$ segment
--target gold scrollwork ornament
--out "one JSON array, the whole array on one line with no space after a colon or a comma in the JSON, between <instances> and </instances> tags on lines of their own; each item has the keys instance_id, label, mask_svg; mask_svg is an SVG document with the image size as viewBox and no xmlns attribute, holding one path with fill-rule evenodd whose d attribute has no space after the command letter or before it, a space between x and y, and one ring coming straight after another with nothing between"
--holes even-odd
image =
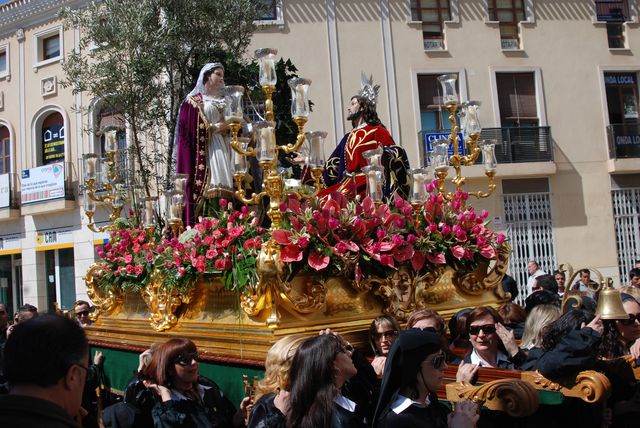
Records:
<instances>
[{"instance_id":1,"label":"gold scrollwork ornament","mask_svg":"<svg viewBox=\"0 0 640 428\"><path fill-rule=\"evenodd\" d=\"M502 411L513 417L523 417L532 415L539 408L539 398L536 389L530 384L524 381L513 379L498 379L479 386L475 386L465 382L458 382L447 384L446 387L447 399L454 402L469 400L484 406L492 410Z\"/></svg>"},{"instance_id":2,"label":"gold scrollwork ornament","mask_svg":"<svg viewBox=\"0 0 640 428\"><path fill-rule=\"evenodd\" d=\"M497 259L492 269L488 272L489 264L487 261L480 262L475 269L469 272L460 271L456 271L452 277L452 282L458 291L466 295L470 295L475 296L483 294L487 290L494 290L501 297L501 287L499 287L508 267L509 256L511 249L507 244L503 244L502 249L497 252Z\"/></svg>"},{"instance_id":3,"label":"gold scrollwork ornament","mask_svg":"<svg viewBox=\"0 0 640 428\"><path fill-rule=\"evenodd\" d=\"M175 288L169 289L163 286L162 278L157 277L152 279L146 287L142 291L142 296L151 314L149 319L151 327L158 332L170 329L176 325L178 321L177 311L183 304L186 305L190 303L194 292L194 288L184 293Z\"/></svg>"},{"instance_id":4,"label":"gold scrollwork ornament","mask_svg":"<svg viewBox=\"0 0 640 428\"><path fill-rule=\"evenodd\" d=\"M122 294L112 287L106 293L106 295L98 288L96 276L100 274L101 270L100 266L97 264L92 264L87 271L83 278L86 284L87 294L88 297L94 305L94 311L90 314L90 318L95 321L103 314L109 314L122 304L123 300Z\"/></svg>"}]
</instances>

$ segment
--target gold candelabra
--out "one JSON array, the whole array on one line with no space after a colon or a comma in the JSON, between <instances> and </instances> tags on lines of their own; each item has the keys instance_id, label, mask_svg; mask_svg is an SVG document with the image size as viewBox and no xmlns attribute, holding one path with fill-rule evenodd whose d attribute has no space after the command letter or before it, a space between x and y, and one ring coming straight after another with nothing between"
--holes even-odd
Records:
<instances>
[{"instance_id":1,"label":"gold candelabra","mask_svg":"<svg viewBox=\"0 0 640 428\"><path fill-rule=\"evenodd\" d=\"M102 163L95 153L86 153L83 158L84 180L86 192L84 200L84 209L89 221L88 228L94 232L104 232L113 228L113 222L120 217L122 209L127 198L124 185L119 179L116 163L116 155L117 151L116 134L116 130L108 130L105 134L106 143L105 141L106 157ZM93 220L96 209L96 203L102 203L109 204L111 211L109 218L110 223L102 226L97 226ZM104 195L98 195L97 191L100 186L104 191ZM103 173L103 168L107 168Z\"/></svg>"},{"instance_id":2,"label":"gold candelabra","mask_svg":"<svg viewBox=\"0 0 640 428\"><path fill-rule=\"evenodd\" d=\"M431 162L438 180L438 191L447 200L451 200L454 192L447 192L445 188L445 181L449 173L449 166L454 167L455 175L451 180L457 190L463 189L467 179L462 174L462 167L473 165L482 152L485 174L488 179L487 190L483 191L471 192L470 194L478 198L485 198L489 196L495 191L496 185L494 180L496 172L497 162L495 154L495 148L496 140L484 140L479 143L481 128L478 116L479 102L471 101L459 103L455 83L457 79L457 75L443 75L438 78L442 86L444 106L449 113L448 117L451 127L451 132L448 138L436 141ZM460 121L467 153L466 155L461 154L459 148L460 140L458 134L461 130L456 117L456 113L460 107ZM453 154L449 156L449 148L452 144Z\"/></svg>"},{"instance_id":3,"label":"gold candelabra","mask_svg":"<svg viewBox=\"0 0 640 428\"><path fill-rule=\"evenodd\" d=\"M275 49L260 49L255 52L260 64L260 83L266 97L265 108L265 121L257 122L252 125L255 133L256 147L250 147L238 137L241 126L242 111L244 88L237 86L225 87L225 120L231 131L230 145L234 151L233 170L234 168L235 197L244 204L253 205L258 204L264 197L269 199L267 214L271 222L271 230L279 229L282 225L283 214L279 208L289 195L302 199L314 198L322 188L322 173L324 168L323 143L327 133L321 132L305 133L304 128L310 112L308 94L310 80L302 78L290 79L288 83L291 90L291 113L298 130L295 143L276 145L275 127L272 95L275 89L277 80L275 68ZM277 326L280 317L277 311L277 305L281 303L299 312L304 311L289 294L290 289L284 278L283 265L280 259L280 246L272 239L264 243L257 261L258 282L254 288L244 295L242 304L245 311L251 315L256 315L266 309L272 310L266 322L271 326ZM309 140L309 151L308 162L314 182L312 191L304 192L299 188L289 188L277 168L278 157L280 153L289 154L300 151L305 140ZM256 157L263 174L262 191L248 195L243 183L247 173L247 157Z\"/></svg>"}]
</instances>

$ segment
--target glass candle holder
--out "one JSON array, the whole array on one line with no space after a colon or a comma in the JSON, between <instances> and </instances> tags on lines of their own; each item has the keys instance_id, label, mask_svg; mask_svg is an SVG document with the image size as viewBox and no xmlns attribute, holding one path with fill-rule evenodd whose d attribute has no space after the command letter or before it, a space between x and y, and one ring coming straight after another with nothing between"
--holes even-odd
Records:
<instances>
[{"instance_id":1,"label":"glass candle holder","mask_svg":"<svg viewBox=\"0 0 640 428\"><path fill-rule=\"evenodd\" d=\"M378 146L377 148L368 150L363 152L363 156L367 162L371 166L377 166L382 167L382 159L383 151L382 147Z\"/></svg>"},{"instance_id":2,"label":"glass candle holder","mask_svg":"<svg viewBox=\"0 0 640 428\"><path fill-rule=\"evenodd\" d=\"M482 151L483 157L483 163L485 172L495 172L497 165L497 159L495 153L495 147L497 140L493 139L486 139L481 142L480 146Z\"/></svg>"},{"instance_id":3,"label":"glass candle holder","mask_svg":"<svg viewBox=\"0 0 640 428\"><path fill-rule=\"evenodd\" d=\"M106 158L100 158L98 164L96 180L96 188L101 187L105 184L109 182L108 171L108 166Z\"/></svg>"},{"instance_id":4,"label":"glass candle holder","mask_svg":"<svg viewBox=\"0 0 640 428\"><path fill-rule=\"evenodd\" d=\"M91 199L87 193L85 193L83 203L84 211L90 213L94 213L96 209L96 202L92 199Z\"/></svg>"},{"instance_id":5,"label":"glass candle holder","mask_svg":"<svg viewBox=\"0 0 640 428\"><path fill-rule=\"evenodd\" d=\"M88 153L83 156L83 160L84 180L86 181L90 179L95 179L96 177L98 157L95 153Z\"/></svg>"},{"instance_id":6,"label":"glass candle holder","mask_svg":"<svg viewBox=\"0 0 640 428\"><path fill-rule=\"evenodd\" d=\"M309 116L309 102L308 97L309 85L311 84L311 80L303 78L294 78L287 81L291 89L291 113L293 118L305 118Z\"/></svg>"},{"instance_id":7,"label":"glass candle holder","mask_svg":"<svg viewBox=\"0 0 640 428\"><path fill-rule=\"evenodd\" d=\"M443 172L448 171L449 165L449 141L445 139L439 139L434 146L434 150L432 158L433 169L434 168L436 172Z\"/></svg>"},{"instance_id":8,"label":"glass candle holder","mask_svg":"<svg viewBox=\"0 0 640 428\"><path fill-rule=\"evenodd\" d=\"M324 141L327 135L327 132L321 131L315 131L306 133L306 137L309 143L309 150L308 163L310 167L324 167L325 163L324 151L323 147L324 145Z\"/></svg>"},{"instance_id":9,"label":"glass candle holder","mask_svg":"<svg viewBox=\"0 0 640 428\"><path fill-rule=\"evenodd\" d=\"M157 197L147 197L143 199L144 210L143 223L145 227L156 225L155 224L155 213L157 205Z\"/></svg>"},{"instance_id":10,"label":"glass candle holder","mask_svg":"<svg viewBox=\"0 0 640 428\"><path fill-rule=\"evenodd\" d=\"M479 110L481 103L478 101L468 101L461 104L461 126L464 138L466 142L469 138L480 135L481 127L478 116Z\"/></svg>"},{"instance_id":11,"label":"glass candle holder","mask_svg":"<svg viewBox=\"0 0 640 428\"><path fill-rule=\"evenodd\" d=\"M186 188L188 179L188 175L186 174L176 174L173 176L174 186L174 190L178 191L179 192L184 193L184 192Z\"/></svg>"},{"instance_id":12,"label":"glass candle holder","mask_svg":"<svg viewBox=\"0 0 640 428\"><path fill-rule=\"evenodd\" d=\"M243 120L243 101L244 87L240 86L226 86L223 91L225 98L224 114L226 123L241 123Z\"/></svg>"},{"instance_id":13,"label":"glass candle holder","mask_svg":"<svg viewBox=\"0 0 640 428\"><path fill-rule=\"evenodd\" d=\"M117 130L110 130L105 133L105 151L108 152L116 152L118 148L117 137Z\"/></svg>"},{"instance_id":14,"label":"glass candle holder","mask_svg":"<svg viewBox=\"0 0 640 428\"><path fill-rule=\"evenodd\" d=\"M168 203L169 201L168 214L168 221L171 222L182 221L182 211L184 204L184 194L174 190L174 191L169 192Z\"/></svg>"},{"instance_id":15,"label":"glass candle holder","mask_svg":"<svg viewBox=\"0 0 640 428\"><path fill-rule=\"evenodd\" d=\"M458 96L456 88L457 74L445 74L447 75L442 75L437 78L440 83L442 87L442 93L443 103L445 106L449 106L458 104Z\"/></svg>"},{"instance_id":16,"label":"glass candle holder","mask_svg":"<svg viewBox=\"0 0 640 428\"><path fill-rule=\"evenodd\" d=\"M255 55L259 62L259 82L262 87L275 87L277 81L277 77L275 65L275 56L277 53L277 49L269 48L262 48L255 51Z\"/></svg>"},{"instance_id":17,"label":"glass candle holder","mask_svg":"<svg viewBox=\"0 0 640 428\"><path fill-rule=\"evenodd\" d=\"M113 186L112 191L112 200L111 204L116 208L122 208L125 202L124 191L124 185L122 182L118 182Z\"/></svg>"},{"instance_id":18,"label":"glass candle holder","mask_svg":"<svg viewBox=\"0 0 640 428\"><path fill-rule=\"evenodd\" d=\"M233 150L233 173L243 175L247 172L247 161L246 156ZM244 137L239 137L238 139L240 143L240 147L242 151L246 151L250 140L250 138Z\"/></svg>"},{"instance_id":19,"label":"glass candle holder","mask_svg":"<svg viewBox=\"0 0 640 428\"><path fill-rule=\"evenodd\" d=\"M254 129L256 130L257 142L256 158L260 162L274 161L275 155L276 142L275 137L275 122L268 121L254 122Z\"/></svg>"},{"instance_id":20,"label":"glass candle holder","mask_svg":"<svg viewBox=\"0 0 640 428\"><path fill-rule=\"evenodd\" d=\"M428 169L424 168L420 168L416 169L412 169L410 172L411 176L411 188L410 203L425 203L428 199L429 195L426 189L428 182L430 178Z\"/></svg>"},{"instance_id":21,"label":"glass candle holder","mask_svg":"<svg viewBox=\"0 0 640 428\"><path fill-rule=\"evenodd\" d=\"M370 166L372 165L361 168L366 177L367 193L371 199L375 202L383 202L384 176L384 169L379 166Z\"/></svg>"}]
</instances>

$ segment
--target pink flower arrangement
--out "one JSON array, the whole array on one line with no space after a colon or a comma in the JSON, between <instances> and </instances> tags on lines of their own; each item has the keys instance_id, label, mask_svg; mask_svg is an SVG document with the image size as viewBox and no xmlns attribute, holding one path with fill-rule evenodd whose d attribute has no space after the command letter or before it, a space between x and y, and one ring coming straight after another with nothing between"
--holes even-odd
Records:
<instances>
[{"instance_id":1,"label":"pink flower arrangement","mask_svg":"<svg viewBox=\"0 0 640 428\"><path fill-rule=\"evenodd\" d=\"M253 274L245 268L251 265L254 272L256 258L262 245L265 229L259 226L259 220L253 211L244 206L239 210L234 210L231 202L220 200L221 208L216 218L199 218L199 222L189 228L178 237L164 238L154 264L164 277L165 285L186 289L192 286L204 274L221 274L224 282L229 288L243 287Z\"/></svg>"},{"instance_id":2,"label":"pink flower arrangement","mask_svg":"<svg viewBox=\"0 0 640 428\"><path fill-rule=\"evenodd\" d=\"M494 260L505 243L505 235L496 233L487 228L488 213L484 211L478 214L466 204L468 194L461 191L455 192L449 202L438 193L435 182L429 184L427 190L431 193L428 201L416 208L396 195L389 204L376 204L368 197L361 202L349 201L339 193L334 193L322 207L318 201L301 203L295 199L290 199L285 214L287 221L281 229L273 231L272 238L282 246L281 257L283 261L311 271L335 274L344 269L346 263L355 263L355 274L357 282L365 275L384 275L397 268L399 264L410 263L417 272L424 273L439 265L447 264L457 269L471 269L484 260Z\"/></svg>"},{"instance_id":3,"label":"pink flower arrangement","mask_svg":"<svg viewBox=\"0 0 640 428\"><path fill-rule=\"evenodd\" d=\"M272 239L280 245L280 258L293 274L302 269L329 275L353 275L358 283L364 276L387 276L403 264L409 264L419 274L424 274L442 265L448 265L457 270L467 271L475 268L480 262L495 260L498 254L507 249L504 235L488 229L487 211L477 212L467 204L468 194L457 190L448 201L439 193L435 182L427 184L429 199L417 207L395 195L388 204L376 204L368 197L360 201L347 200L342 194L334 193L322 206L318 200L301 202L293 197L279 207L283 215L282 226L270 233L262 227L254 211L245 206L235 211L231 202L220 200L221 208L214 218L202 218L178 237L157 237L153 243L142 229L123 220L111 234L110 242L97 251L103 259L97 283L104 287L114 286L134 290L146 285L154 269L161 275L165 287L186 290L194 286L197 280L207 274L219 275L228 289L241 289L257 277L256 261L264 242Z\"/></svg>"},{"instance_id":4,"label":"pink flower arrangement","mask_svg":"<svg viewBox=\"0 0 640 428\"><path fill-rule=\"evenodd\" d=\"M105 290L115 287L125 290L137 290L145 285L152 269L155 256L153 237L149 237L143 228L124 219L118 219L114 224L115 228L111 231L109 242L97 248L97 253L102 259L99 263L100 269L95 277L99 287Z\"/></svg>"}]
</instances>

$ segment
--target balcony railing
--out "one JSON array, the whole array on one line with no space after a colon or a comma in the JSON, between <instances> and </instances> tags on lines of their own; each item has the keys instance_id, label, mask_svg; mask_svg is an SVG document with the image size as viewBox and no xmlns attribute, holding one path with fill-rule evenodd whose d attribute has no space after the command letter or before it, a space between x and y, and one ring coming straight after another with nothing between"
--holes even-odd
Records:
<instances>
[{"instance_id":1,"label":"balcony railing","mask_svg":"<svg viewBox=\"0 0 640 428\"><path fill-rule=\"evenodd\" d=\"M496 143L495 152L499 163L516 163L539 162L553 161L553 146L551 138L550 127L506 127L504 128L486 128L482 130L480 140L487 139L495 139ZM421 137L426 151L427 150L426 143L427 139L433 140L433 136L443 135L450 131L442 130L430 130L426 131L421 131ZM478 164L482 162L481 155L477 161Z\"/></svg>"},{"instance_id":2,"label":"balcony railing","mask_svg":"<svg viewBox=\"0 0 640 428\"><path fill-rule=\"evenodd\" d=\"M609 153L610 159L625 158L640 158L640 124L612 124L607 126L607 130Z\"/></svg>"},{"instance_id":3,"label":"balcony railing","mask_svg":"<svg viewBox=\"0 0 640 428\"><path fill-rule=\"evenodd\" d=\"M516 127L494 128L483 128L480 140L487 139L496 139L496 155L499 163L516 163L539 162L553 161L553 146L551 136L550 127Z\"/></svg>"}]
</instances>

